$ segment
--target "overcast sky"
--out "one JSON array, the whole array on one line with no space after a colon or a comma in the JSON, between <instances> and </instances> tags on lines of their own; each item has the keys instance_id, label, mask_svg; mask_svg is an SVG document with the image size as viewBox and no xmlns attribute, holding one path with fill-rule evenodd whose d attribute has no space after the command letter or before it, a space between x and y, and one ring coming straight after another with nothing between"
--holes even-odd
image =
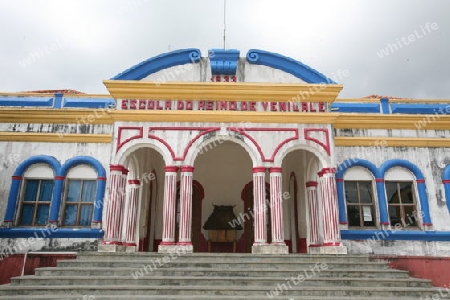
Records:
<instances>
[{"instance_id":1,"label":"overcast sky","mask_svg":"<svg viewBox=\"0 0 450 300\"><path fill-rule=\"evenodd\" d=\"M252 47L286 55L302 62L332 78L341 70L348 70L349 76L337 81L345 86L339 97L361 97L373 94L418 98L450 98L450 0L390 0L298 1L227 0L227 29L226 48L240 49L242 57ZM0 91L9 92L43 89L74 89L89 93L107 93L102 80L111 78L120 72L144 60L167 51L191 47L201 49L203 56L207 56L207 49L223 47L223 0L28 0L0 0Z\"/></svg>"}]
</instances>

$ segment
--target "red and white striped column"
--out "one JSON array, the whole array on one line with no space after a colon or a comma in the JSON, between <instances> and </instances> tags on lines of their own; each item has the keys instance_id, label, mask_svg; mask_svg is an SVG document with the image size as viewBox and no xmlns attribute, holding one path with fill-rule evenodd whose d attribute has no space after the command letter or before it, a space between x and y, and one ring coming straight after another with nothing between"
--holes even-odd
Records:
<instances>
[{"instance_id":1,"label":"red and white striped column","mask_svg":"<svg viewBox=\"0 0 450 300\"><path fill-rule=\"evenodd\" d=\"M320 229L319 223L320 219L319 214L319 209L317 193L317 189L318 183L315 181L307 181L306 184L307 199L308 201L309 217L310 231L309 229L310 241L310 247L316 247L320 245L320 237L319 233Z\"/></svg>"},{"instance_id":2,"label":"red and white striped column","mask_svg":"<svg viewBox=\"0 0 450 300\"><path fill-rule=\"evenodd\" d=\"M177 244L182 245L192 245L191 238L192 214L192 184L194 167L190 166L182 166L180 169L181 176L180 193L180 220L179 239Z\"/></svg>"},{"instance_id":3,"label":"red and white striped column","mask_svg":"<svg viewBox=\"0 0 450 300\"><path fill-rule=\"evenodd\" d=\"M136 246L136 235L137 215L139 199L139 195L140 181L138 180L128 180L128 196L126 200L126 207L127 215L125 231L125 241L124 246Z\"/></svg>"},{"instance_id":4,"label":"red and white striped column","mask_svg":"<svg viewBox=\"0 0 450 300\"><path fill-rule=\"evenodd\" d=\"M103 244L122 245L122 235L123 213L123 202L125 197L126 179L128 171L126 168L121 165L110 165L109 197L109 202L107 208L106 221L106 225Z\"/></svg>"},{"instance_id":5,"label":"red and white striped column","mask_svg":"<svg viewBox=\"0 0 450 300\"><path fill-rule=\"evenodd\" d=\"M284 232L282 194L282 167L273 167L269 169L270 175L270 196L271 218L271 224L272 244L279 245L285 245L284 236Z\"/></svg>"},{"instance_id":6,"label":"red and white striped column","mask_svg":"<svg viewBox=\"0 0 450 300\"><path fill-rule=\"evenodd\" d=\"M323 225L323 246L340 246L340 234L338 216L337 194L335 176L336 168L323 168L318 174L320 178L320 185L322 205L321 206L321 210Z\"/></svg>"},{"instance_id":7,"label":"red and white striped column","mask_svg":"<svg viewBox=\"0 0 450 300\"><path fill-rule=\"evenodd\" d=\"M267 240L267 228L266 211L267 209L265 201L266 196L265 193L265 175L266 167L254 167L253 170L253 184L254 206L254 245L266 244Z\"/></svg>"},{"instance_id":8,"label":"red and white striped column","mask_svg":"<svg viewBox=\"0 0 450 300\"><path fill-rule=\"evenodd\" d=\"M159 245L175 245L175 235L176 211L176 187L177 175L178 167L174 166L166 166L165 169L164 195L163 212L163 230L162 241Z\"/></svg>"}]
</instances>

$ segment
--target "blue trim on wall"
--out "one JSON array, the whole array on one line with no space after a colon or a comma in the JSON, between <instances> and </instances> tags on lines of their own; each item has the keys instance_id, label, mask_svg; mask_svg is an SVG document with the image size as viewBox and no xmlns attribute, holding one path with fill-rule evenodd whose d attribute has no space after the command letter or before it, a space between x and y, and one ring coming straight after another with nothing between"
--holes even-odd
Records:
<instances>
[{"instance_id":1,"label":"blue trim on wall","mask_svg":"<svg viewBox=\"0 0 450 300\"><path fill-rule=\"evenodd\" d=\"M380 106L379 104L369 103L352 103L336 102L331 104L331 110L336 112L353 113L380 113Z\"/></svg>"},{"instance_id":2,"label":"blue trim on wall","mask_svg":"<svg viewBox=\"0 0 450 300\"><path fill-rule=\"evenodd\" d=\"M139 80L144 78L151 74L167 68L172 67L177 65L181 65L189 63L198 63L201 58L201 53L199 49L193 48L183 49L170 52L158 55L140 63L120 73L112 78L112 80Z\"/></svg>"},{"instance_id":3,"label":"blue trim on wall","mask_svg":"<svg viewBox=\"0 0 450 300\"><path fill-rule=\"evenodd\" d=\"M405 168L409 170L413 173L417 180L424 180L424 177L420 169L414 164L406 160L397 159L393 159L385 162L381 165L379 169L380 171L380 175L384 178L386 172L390 169L394 167L401 167ZM420 209L423 214L423 222L426 224L432 224L429 209L428 199L426 191L426 187L425 183L417 183L417 187L419 196Z\"/></svg>"},{"instance_id":4,"label":"blue trim on wall","mask_svg":"<svg viewBox=\"0 0 450 300\"><path fill-rule=\"evenodd\" d=\"M239 50L233 49L212 49L208 51L208 55L210 62L212 75L235 75L237 70L239 55L240 54Z\"/></svg>"},{"instance_id":5,"label":"blue trim on wall","mask_svg":"<svg viewBox=\"0 0 450 300\"><path fill-rule=\"evenodd\" d=\"M106 108L115 107L116 105L114 99L110 98L69 98L65 97L64 100L63 107L66 108Z\"/></svg>"},{"instance_id":6,"label":"blue trim on wall","mask_svg":"<svg viewBox=\"0 0 450 300\"><path fill-rule=\"evenodd\" d=\"M246 55L247 61L251 64L263 65L274 68L279 69L283 71L291 74L296 77L301 79L307 83L318 84L320 83L325 84L335 84L335 82L321 73L314 69L300 62L288 57L278 54L256 49L250 49Z\"/></svg>"},{"instance_id":7,"label":"blue trim on wall","mask_svg":"<svg viewBox=\"0 0 450 300\"><path fill-rule=\"evenodd\" d=\"M54 94L55 96L54 101L53 108L60 108L62 107L63 93L56 93Z\"/></svg>"},{"instance_id":8,"label":"blue trim on wall","mask_svg":"<svg viewBox=\"0 0 450 300\"><path fill-rule=\"evenodd\" d=\"M390 114L390 112L389 99L387 98L381 98L380 101L381 106L381 110L383 114Z\"/></svg>"},{"instance_id":9,"label":"blue trim on wall","mask_svg":"<svg viewBox=\"0 0 450 300\"><path fill-rule=\"evenodd\" d=\"M349 159L339 164L336 175L336 179L343 179L345 173L349 168L357 166L363 167L367 169L372 173L375 178L378 173L378 168L374 164L369 161L362 159ZM337 195L338 199L339 213L339 220L340 224L347 224L348 221L345 206L345 200L344 181L336 180Z\"/></svg>"},{"instance_id":10,"label":"blue trim on wall","mask_svg":"<svg viewBox=\"0 0 450 300\"><path fill-rule=\"evenodd\" d=\"M374 241L385 240L407 240L430 241L450 241L450 232L442 231L429 231L407 230L345 230L341 230L341 238L347 240L368 240L373 239Z\"/></svg>"},{"instance_id":11,"label":"blue trim on wall","mask_svg":"<svg viewBox=\"0 0 450 300\"><path fill-rule=\"evenodd\" d=\"M104 231L100 229L80 228L57 228L53 229L49 228L0 228L0 238L102 238L104 234Z\"/></svg>"},{"instance_id":12,"label":"blue trim on wall","mask_svg":"<svg viewBox=\"0 0 450 300\"><path fill-rule=\"evenodd\" d=\"M450 183L444 183L444 187L445 197L447 205L449 211L450 213ZM447 165L444 170L444 171L442 175L442 180L450 180L450 165Z\"/></svg>"},{"instance_id":13,"label":"blue trim on wall","mask_svg":"<svg viewBox=\"0 0 450 300\"><path fill-rule=\"evenodd\" d=\"M53 193L53 197L50 209L49 222L57 222L59 218L59 214L64 186L65 177L70 168L80 164L86 164L91 166L96 170L98 178L97 181L97 186L96 197L94 205L93 222L102 223L102 218L103 200L105 192L106 183L105 179L106 175L106 171L99 161L94 158L87 156L79 156L68 160L61 166L59 162L53 157L40 155L28 158L19 165L12 176L22 176L28 167L34 164L41 163L46 163L53 169L55 176L55 183ZM19 200L19 192L22 179L13 179L11 186L4 222L13 222L18 200ZM7 231L8 237L19 237L10 235L21 231L16 231ZM60 236L63 237L78 237L76 233L70 233L70 236ZM82 234L86 235L81 237L88 237L91 231ZM65 229L60 232L66 232Z\"/></svg>"},{"instance_id":14,"label":"blue trim on wall","mask_svg":"<svg viewBox=\"0 0 450 300\"><path fill-rule=\"evenodd\" d=\"M432 104L434 103L426 104L415 104L398 103L394 104L391 104L392 113L399 114L426 114L439 116L440 115L446 115L450 114L446 109L449 106L446 104Z\"/></svg>"},{"instance_id":15,"label":"blue trim on wall","mask_svg":"<svg viewBox=\"0 0 450 300\"><path fill-rule=\"evenodd\" d=\"M96 159L92 157L88 156L78 156L70 159L65 162L58 171L56 175L57 176L65 177L71 168L81 164L86 164L94 168L97 173L97 177L106 177L106 172L104 168L100 162ZM50 222L54 222L58 220L62 200L64 184L64 180L56 180L55 182L52 205L49 218ZM105 181L97 179L97 186L96 197L94 205L94 215L93 222L101 222L103 218L101 218L103 206L103 200L105 189Z\"/></svg>"},{"instance_id":16,"label":"blue trim on wall","mask_svg":"<svg viewBox=\"0 0 450 300\"><path fill-rule=\"evenodd\" d=\"M24 97L0 97L0 106L9 107L7 106L18 107L52 107L53 105L53 97L31 97L28 96Z\"/></svg>"},{"instance_id":17,"label":"blue trim on wall","mask_svg":"<svg viewBox=\"0 0 450 300\"><path fill-rule=\"evenodd\" d=\"M380 166L379 170L380 174L380 178L384 178L386 172L390 169L394 167L402 167L407 169L411 171L417 179L424 179L424 177L420 169L414 164L407 160L397 159L394 159L386 161Z\"/></svg>"},{"instance_id":18,"label":"blue trim on wall","mask_svg":"<svg viewBox=\"0 0 450 300\"><path fill-rule=\"evenodd\" d=\"M12 176L23 176L24 172L33 164L44 163L50 166L55 174L56 174L60 167L60 164L54 157L42 155L38 155L29 158L25 160L17 167ZM18 197L22 179L13 179L9 193L7 206L4 219L5 222L11 222L14 220L14 216L17 205Z\"/></svg>"}]
</instances>

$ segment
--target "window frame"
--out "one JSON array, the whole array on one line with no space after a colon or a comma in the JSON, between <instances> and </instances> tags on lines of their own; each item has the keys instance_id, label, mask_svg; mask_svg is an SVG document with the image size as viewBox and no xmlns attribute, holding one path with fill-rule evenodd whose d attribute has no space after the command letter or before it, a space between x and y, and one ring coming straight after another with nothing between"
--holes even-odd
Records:
<instances>
[{"instance_id":1,"label":"window frame","mask_svg":"<svg viewBox=\"0 0 450 300\"><path fill-rule=\"evenodd\" d=\"M363 230L368 229L370 230L379 228L378 201L376 194L376 185L374 181L369 179L363 180L344 179L343 183L344 191L344 198L346 210L347 223L349 229L359 229ZM366 182L370 183L371 189L371 195L372 203L367 203L361 202L360 191L360 182ZM358 202L349 204L347 200L346 189L346 182L352 182L356 183L357 189L357 196ZM359 221L360 225L358 226L350 225L350 220L348 212L348 206L357 207L360 215ZM370 206L373 211L372 216L374 225L370 226L365 226L363 218L363 206Z\"/></svg>"},{"instance_id":2,"label":"window frame","mask_svg":"<svg viewBox=\"0 0 450 300\"><path fill-rule=\"evenodd\" d=\"M55 179L53 178L23 177L21 184L21 189L18 203L18 207L16 211L17 214L15 220L15 225L18 227L44 227L48 225L53 199L53 191L55 187ZM41 201L37 200L39 196L41 189L41 185L43 180L52 181L53 183L50 201ZM36 197L34 201L25 201L24 199L27 185L29 180L35 180L39 181L39 185L36 193ZM30 225L21 225L21 219L23 215L23 210L24 204L30 205L32 202L34 207L33 210L33 215L32 220ZM39 205L44 205L48 203L49 210L49 214L47 218L47 222L41 225L36 223L37 212Z\"/></svg>"},{"instance_id":3,"label":"window frame","mask_svg":"<svg viewBox=\"0 0 450 300\"><path fill-rule=\"evenodd\" d=\"M91 228L94 215L96 195L98 188L98 179L74 178L66 178L64 185L63 199L61 207L60 216L60 223L61 227L70 228ZM69 189L69 181L81 181L81 190L79 193L79 200L72 202L68 202L67 200ZM82 197L84 186L85 181L91 181L95 182L95 190L94 197L91 202L83 202ZM77 211L76 216L75 225L65 225L66 209L66 205L77 206ZM82 206L88 206L88 205L92 206L91 215L89 225L80 225L81 209Z\"/></svg>"},{"instance_id":4,"label":"window frame","mask_svg":"<svg viewBox=\"0 0 450 300\"><path fill-rule=\"evenodd\" d=\"M384 185L386 196L387 209L388 213L389 223L391 227L396 227L397 224L401 224L401 229L404 230L409 228L413 230L422 229L422 225L421 212L418 199L416 181L412 179L406 180L385 180ZM413 203L402 203L400 184L402 183L410 183L413 190L411 193L413 201ZM386 183L396 183L397 187L397 191L396 192L399 196L399 203L395 203L393 204L389 203L387 191ZM407 219L406 214L404 210L404 206L414 206L413 212L416 212L416 225L410 224L406 224ZM393 225L392 224L390 213L390 206L400 207L400 223L398 222Z\"/></svg>"}]
</instances>

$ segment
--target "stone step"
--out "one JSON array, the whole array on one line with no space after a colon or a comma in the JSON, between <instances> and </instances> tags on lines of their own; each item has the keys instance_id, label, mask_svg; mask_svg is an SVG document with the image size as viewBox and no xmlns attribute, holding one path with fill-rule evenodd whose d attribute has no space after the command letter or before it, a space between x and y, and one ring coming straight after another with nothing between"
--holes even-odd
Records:
<instances>
[{"instance_id":1,"label":"stone step","mask_svg":"<svg viewBox=\"0 0 450 300\"><path fill-rule=\"evenodd\" d=\"M281 255L277 256L271 255L262 255L235 253L193 253L177 255L176 253L172 254L166 254L150 252L142 252L128 253L125 255L118 253L90 252L81 252L77 257L78 260L89 260L89 261L101 259L113 260L118 259L134 260L157 259L162 259L167 255L171 260L176 258L179 261L189 261L193 259L200 260L207 262L213 262L219 259L223 262L259 262L270 263L299 261L303 262L346 262L350 261L355 262L369 262L369 255L320 255L298 254Z\"/></svg>"},{"instance_id":2,"label":"stone step","mask_svg":"<svg viewBox=\"0 0 450 300\"><path fill-rule=\"evenodd\" d=\"M119 300L123 299L126 300L146 300L150 299L159 300L211 300L212 296L204 296L198 295L194 296L186 295L154 295L150 296L144 295L72 295L54 295L56 296L48 295L20 295L18 296L0 296L0 300L42 300L40 299L50 300L54 299L61 300ZM354 297L327 297L326 300L407 300L424 299L426 298L412 297L375 297L369 296L367 297L358 296ZM242 297L213 295L214 300L261 300L262 296L254 296L250 295ZM273 299L280 300L324 300L322 296L314 297L316 296L296 296L295 298L291 296L278 296ZM266 296L265 299L271 299Z\"/></svg>"},{"instance_id":3,"label":"stone step","mask_svg":"<svg viewBox=\"0 0 450 300\"><path fill-rule=\"evenodd\" d=\"M431 287L431 281L411 278L403 279L381 278L330 278L315 276L311 273L300 273L301 277L289 278L289 281L282 277L238 277L198 276L160 276L144 277L135 279L131 276L100 276L96 277L78 276L25 276L12 278L11 286L24 285L37 285L41 286L64 285L107 285L126 286L153 285L166 286L170 285L179 286L225 286L236 286L240 285L245 286L272 286L275 288L284 284L288 286L311 286L323 287L329 285L336 286L377 287L375 286L394 287Z\"/></svg>"},{"instance_id":4,"label":"stone step","mask_svg":"<svg viewBox=\"0 0 450 300\"><path fill-rule=\"evenodd\" d=\"M289 278L293 276L297 276L302 272L310 269L284 270L275 270L271 268L267 268L255 270L249 270L232 268L225 270L216 270L209 268L199 268L187 267L185 268L164 268L146 272L142 271L143 277L160 276L217 276L221 277L234 276L263 277L278 277ZM116 276L130 276L140 269L136 268L123 267L119 268L96 267L48 267L36 269L36 275L41 276L101 276L105 275ZM335 268L321 271L320 277L331 277L344 278L349 277L380 278L409 278L407 271L403 271L390 269L370 270L371 271L356 269L344 269Z\"/></svg>"},{"instance_id":5,"label":"stone step","mask_svg":"<svg viewBox=\"0 0 450 300\"><path fill-rule=\"evenodd\" d=\"M433 288L393 287L352 287L342 286L324 287L294 286L286 290L274 292L274 286L193 286L189 287L179 286L160 286L156 285L140 286L127 286L107 285L103 286L87 285L83 286L73 285L51 286L16 286L8 285L2 289L2 295L7 296L30 295L59 295L62 297L69 295L112 295L146 295L150 300L154 296L159 296L166 295L165 299L175 295L188 295L196 299L200 296L209 296L215 300L217 295L222 296L235 296L235 299L242 298L248 299L248 296L258 296L266 298L274 298L277 294L288 297L306 296L317 297L359 297L355 299L361 299L360 296L365 297L391 297L389 298L406 297L409 299L419 299L437 293L437 289Z\"/></svg>"},{"instance_id":6,"label":"stone step","mask_svg":"<svg viewBox=\"0 0 450 300\"><path fill-rule=\"evenodd\" d=\"M111 260L102 260L89 261L81 260L58 260L57 265L59 267L112 267L125 267L142 268L146 266L153 269L160 268L171 268L196 267L200 268L227 269L231 268L248 269L255 269L266 268L269 264L272 269L287 270L300 270L313 268L324 269L323 264L329 269L335 268L348 269L362 269L366 270L381 269L387 269L386 263L382 262L364 262L360 263L346 262L332 262L328 263L300 262L293 261L293 262L268 263L252 262L238 262L233 263L217 260L213 262L204 262L200 260L182 261L166 259L168 260L138 260L130 261L121 259Z\"/></svg>"}]
</instances>

